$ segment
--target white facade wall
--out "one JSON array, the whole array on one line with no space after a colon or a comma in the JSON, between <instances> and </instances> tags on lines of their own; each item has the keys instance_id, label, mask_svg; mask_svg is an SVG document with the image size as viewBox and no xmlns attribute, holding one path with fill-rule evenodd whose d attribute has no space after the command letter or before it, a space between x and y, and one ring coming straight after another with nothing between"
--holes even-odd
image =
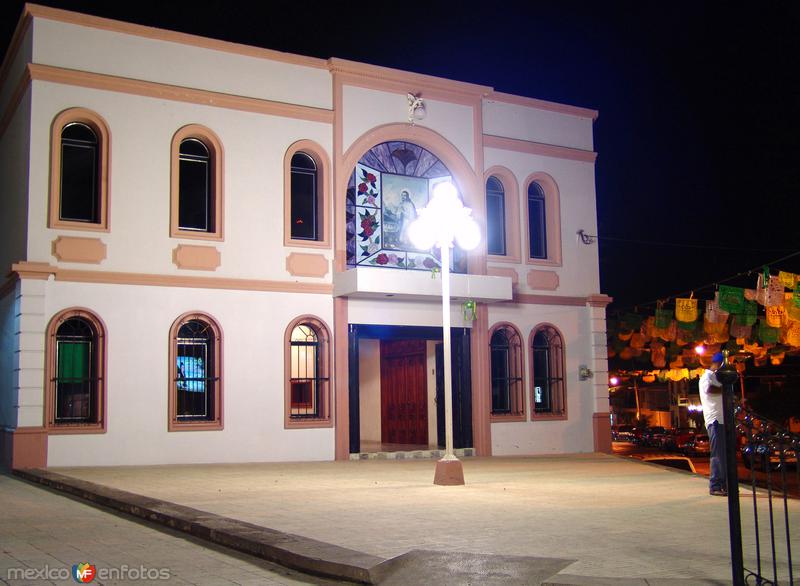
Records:
<instances>
[{"instance_id":1,"label":"white facade wall","mask_svg":"<svg viewBox=\"0 0 800 586\"><path fill-rule=\"evenodd\" d=\"M579 381L578 372L579 365L592 365L591 337L588 328L588 309L580 307L533 305L500 305L489 307L489 327L504 320L515 325L522 335L524 346L524 381L526 422L492 422L492 455L516 455L591 452L594 448L592 418L595 408L593 380ZM565 380L567 402L567 420L531 420L530 335L534 328L544 322L556 327L564 338Z\"/></svg>"},{"instance_id":2,"label":"white facade wall","mask_svg":"<svg viewBox=\"0 0 800 586\"><path fill-rule=\"evenodd\" d=\"M330 76L322 60L307 59L317 67L284 62L130 34L44 19L34 19L34 62L65 68L223 93L328 109L332 107ZM268 54L277 52L263 51Z\"/></svg>"},{"instance_id":3,"label":"white facade wall","mask_svg":"<svg viewBox=\"0 0 800 586\"><path fill-rule=\"evenodd\" d=\"M485 134L591 151L593 147L592 119L581 117L488 99L483 99L483 130Z\"/></svg>"},{"instance_id":4,"label":"white facade wall","mask_svg":"<svg viewBox=\"0 0 800 586\"><path fill-rule=\"evenodd\" d=\"M408 102L405 94L345 85L343 89L343 151L347 152L353 142L366 133L381 125L392 123L408 123ZM472 107L430 99L425 99L426 117L416 125L433 130L449 141L474 168L474 127Z\"/></svg>"},{"instance_id":5,"label":"white facade wall","mask_svg":"<svg viewBox=\"0 0 800 586\"><path fill-rule=\"evenodd\" d=\"M594 178L594 165L589 163L490 148L485 148L485 168L498 165L508 168L517 179L520 202L520 213L518 220L521 238L522 262L517 264L489 262L490 266L516 268L519 274L519 291L526 293L543 293L544 291L531 289L527 282L527 274L530 269L556 272L559 277L559 288L545 293L567 296L584 296L598 293L600 289L598 247L585 245L578 240L577 231L582 228L587 234L597 234L596 205ZM524 261L527 255L526 245L528 228L526 222L527 193L524 189L526 179L535 172L544 172L551 176L558 186L560 199L561 241L562 261L559 267L547 264L530 264Z\"/></svg>"},{"instance_id":6,"label":"white facade wall","mask_svg":"<svg viewBox=\"0 0 800 586\"><path fill-rule=\"evenodd\" d=\"M50 244L59 235L99 236L107 247L107 258L99 265L102 270L165 274L200 274L207 276L210 272L179 270L172 261L172 251L178 243L213 246L221 252L222 264L212 275L226 277L304 281L308 279L291 277L285 267L285 254L276 254L283 246L284 182L284 155L291 144L302 139L312 139L331 152L331 126L326 124L183 103L36 81L34 85L33 116L31 127L31 173L29 227L29 260L56 263ZM107 121L111 138L109 183L110 232L97 234L77 233L73 230L52 230L47 227L51 123L58 113L70 107L82 107L95 111ZM170 238L170 148L173 135L186 124L202 124L219 136L224 150L224 242ZM71 268L87 268L83 265L60 263Z\"/></svg>"},{"instance_id":7,"label":"white facade wall","mask_svg":"<svg viewBox=\"0 0 800 586\"><path fill-rule=\"evenodd\" d=\"M284 430L284 334L287 326L296 316L314 314L332 327L332 299L328 296L136 286L92 285L49 281L47 285L47 320L63 309L77 306L89 309L102 319L107 329L108 352L107 375L107 432L103 434L75 435L50 435L48 442L48 466L111 465L268 461L332 460L334 447L333 429ZM194 310L206 313L215 319L223 331L223 407L224 429L217 431L167 431L169 381L172 370L168 364L170 327L181 314Z\"/></svg>"}]
</instances>

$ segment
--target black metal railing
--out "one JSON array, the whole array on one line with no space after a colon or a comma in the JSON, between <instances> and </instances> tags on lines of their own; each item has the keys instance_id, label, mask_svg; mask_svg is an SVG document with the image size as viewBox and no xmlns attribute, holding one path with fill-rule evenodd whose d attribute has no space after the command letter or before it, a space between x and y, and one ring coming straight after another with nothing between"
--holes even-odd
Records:
<instances>
[{"instance_id":1,"label":"black metal railing","mask_svg":"<svg viewBox=\"0 0 800 586\"><path fill-rule=\"evenodd\" d=\"M726 425L726 469L728 481L728 503L733 585L777 586L794 583L792 546L797 546L798 538L793 541L790 528L790 494L796 497L800 488L800 470L797 465L797 454L800 450L800 435L791 433L782 426L757 414L736 399L734 388L738 381L738 372L726 366L717 373L725 388L723 397L725 422L733 421L735 425ZM739 495L740 487L752 491L752 497L740 501ZM739 455L747 471L739 482L738 459ZM743 515L747 524L744 532L747 548L746 557L743 551ZM748 505L749 499L752 503L752 514ZM748 529L751 523L753 528L752 535Z\"/></svg>"}]
</instances>

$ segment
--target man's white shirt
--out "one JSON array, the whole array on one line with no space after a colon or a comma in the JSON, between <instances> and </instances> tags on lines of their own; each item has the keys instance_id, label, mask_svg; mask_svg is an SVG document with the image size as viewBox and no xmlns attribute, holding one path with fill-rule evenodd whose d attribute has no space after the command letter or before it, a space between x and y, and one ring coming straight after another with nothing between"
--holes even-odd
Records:
<instances>
[{"instance_id":1,"label":"man's white shirt","mask_svg":"<svg viewBox=\"0 0 800 586\"><path fill-rule=\"evenodd\" d=\"M722 393L709 393L710 387L720 387L723 385L717 380L715 372L706 369L699 379L699 393L702 406L705 423L707 429L715 420L720 424L724 424L722 400Z\"/></svg>"}]
</instances>

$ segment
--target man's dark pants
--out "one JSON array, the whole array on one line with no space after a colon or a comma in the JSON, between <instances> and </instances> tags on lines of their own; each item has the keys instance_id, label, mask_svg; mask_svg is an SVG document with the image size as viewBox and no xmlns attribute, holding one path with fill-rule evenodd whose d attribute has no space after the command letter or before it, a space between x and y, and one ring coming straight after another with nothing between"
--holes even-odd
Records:
<instances>
[{"instance_id":1,"label":"man's dark pants","mask_svg":"<svg viewBox=\"0 0 800 586\"><path fill-rule=\"evenodd\" d=\"M710 445L710 480L709 487L711 491L718 490L727 490L727 486L725 464L725 437L724 426L715 421L711 425L707 427Z\"/></svg>"}]
</instances>

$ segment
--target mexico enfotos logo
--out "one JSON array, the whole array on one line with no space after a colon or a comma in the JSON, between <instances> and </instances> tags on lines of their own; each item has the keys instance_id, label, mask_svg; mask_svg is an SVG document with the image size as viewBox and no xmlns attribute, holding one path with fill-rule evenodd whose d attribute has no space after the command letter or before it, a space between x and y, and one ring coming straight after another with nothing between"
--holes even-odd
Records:
<instances>
[{"instance_id":1,"label":"mexico enfotos logo","mask_svg":"<svg viewBox=\"0 0 800 586\"><path fill-rule=\"evenodd\" d=\"M135 581L140 580L169 580L172 572L167 568L150 568L143 566L129 566L125 564L118 567L99 568L88 562L79 562L70 568L60 567L51 567L47 565L42 568L8 568L6 580L36 581L35 580L65 581L71 578L78 583L92 583L96 578L102 581L115 580Z\"/></svg>"}]
</instances>

